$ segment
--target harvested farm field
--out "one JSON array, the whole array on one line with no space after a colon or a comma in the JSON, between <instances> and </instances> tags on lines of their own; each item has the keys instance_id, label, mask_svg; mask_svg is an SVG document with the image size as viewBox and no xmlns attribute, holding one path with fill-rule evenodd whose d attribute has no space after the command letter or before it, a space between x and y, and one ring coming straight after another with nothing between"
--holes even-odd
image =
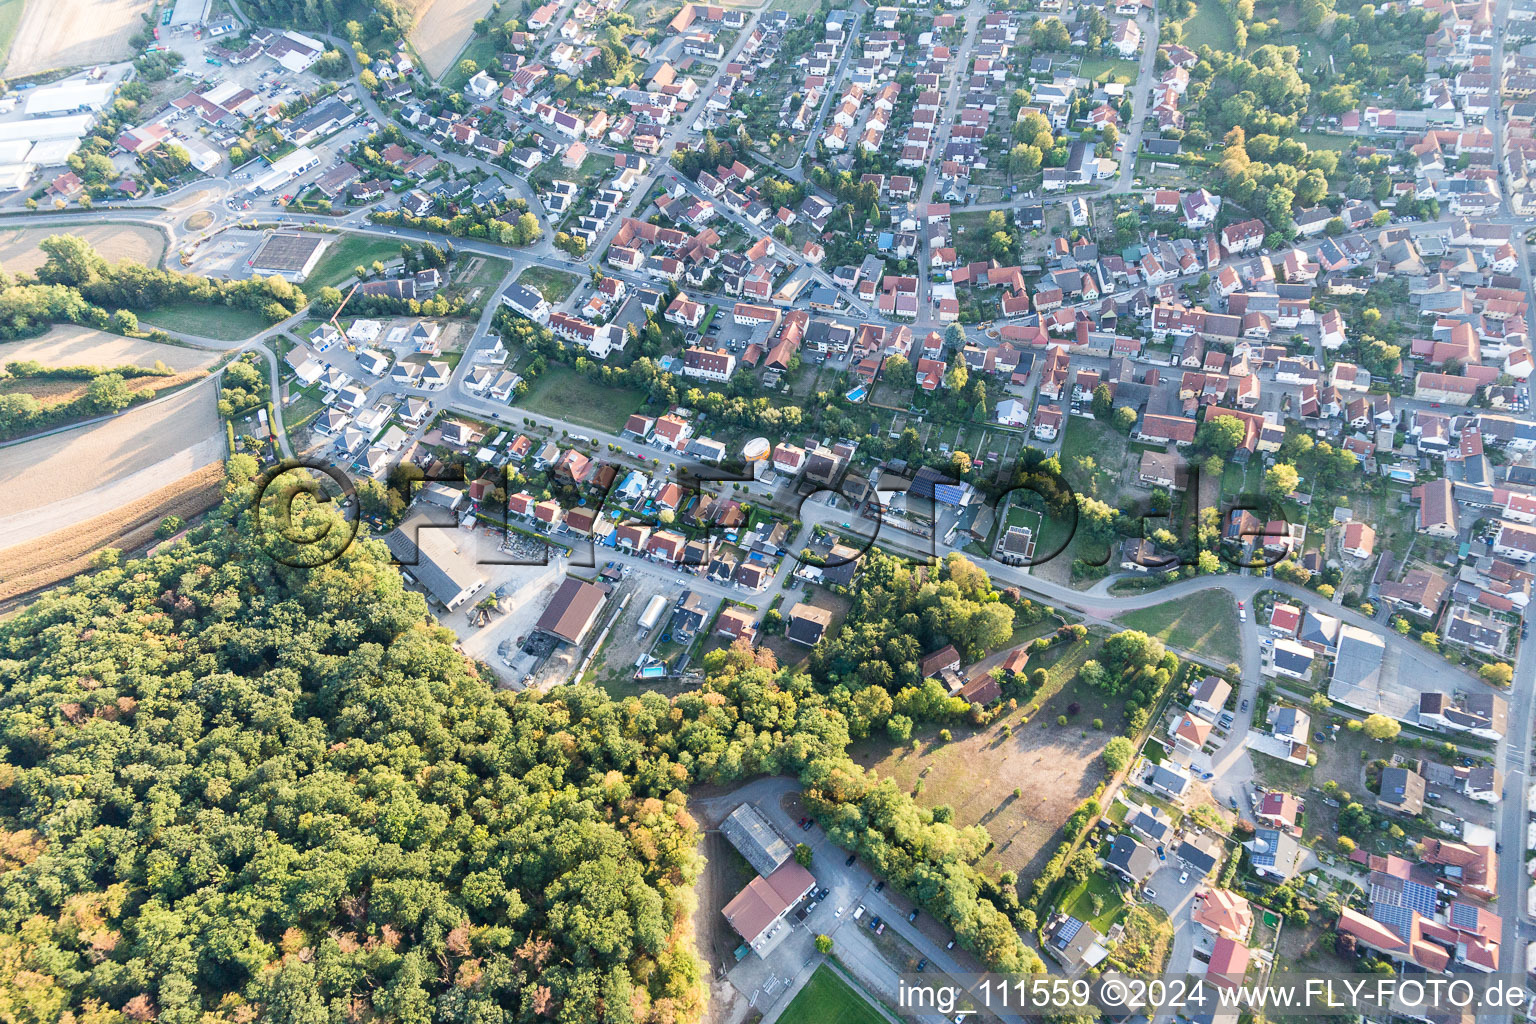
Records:
<instances>
[{"instance_id":1,"label":"harvested farm field","mask_svg":"<svg viewBox=\"0 0 1536 1024\"><path fill-rule=\"evenodd\" d=\"M128 505L224 456L225 441L216 406L216 389L210 385L195 385L172 396L129 411L98 424L0 447L0 491L4 512L0 517L0 549L32 542L99 513Z\"/></svg>"},{"instance_id":2,"label":"harvested farm field","mask_svg":"<svg viewBox=\"0 0 1536 1024\"><path fill-rule=\"evenodd\" d=\"M134 53L129 40L143 24L139 15L153 7L149 0L34 0L26 4L4 68L7 78L16 78L54 69L106 63L131 57Z\"/></svg>"},{"instance_id":3,"label":"harvested farm field","mask_svg":"<svg viewBox=\"0 0 1536 1024\"><path fill-rule=\"evenodd\" d=\"M220 353L207 350L162 344L141 339L128 338L84 327L70 325L55 327L40 337L14 342L0 343L0 366L13 362L34 361L46 367L96 366L110 368L127 365L152 368L158 359L175 371L186 371L205 367L213 362Z\"/></svg>"},{"instance_id":4,"label":"harvested farm field","mask_svg":"<svg viewBox=\"0 0 1536 1024\"><path fill-rule=\"evenodd\" d=\"M158 265L165 251L165 237L158 229L142 225L81 223L76 225L28 228L0 229L0 263L10 273L33 273L45 262L46 256L38 247L39 243L52 235L69 234L84 238L109 263L132 260L151 266ZM37 9L47 9L47 4L36 4Z\"/></svg>"},{"instance_id":5,"label":"harvested farm field","mask_svg":"<svg viewBox=\"0 0 1536 1024\"><path fill-rule=\"evenodd\" d=\"M418 4L411 4L415 14L415 23L409 35L409 40L430 75L439 80L453 65L455 60L473 35L475 21L485 16L492 8L492 0L424 0Z\"/></svg>"},{"instance_id":6,"label":"harvested farm field","mask_svg":"<svg viewBox=\"0 0 1536 1024\"><path fill-rule=\"evenodd\" d=\"M58 583L88 569L91 554L104 547L116 547L128 552L151 542L156 528L163 518L172 514L186 520L217 504L222 491L223 463L215 461L128 504L21 545L0 550L0 603Z\"/></svg>"}]
</instances>

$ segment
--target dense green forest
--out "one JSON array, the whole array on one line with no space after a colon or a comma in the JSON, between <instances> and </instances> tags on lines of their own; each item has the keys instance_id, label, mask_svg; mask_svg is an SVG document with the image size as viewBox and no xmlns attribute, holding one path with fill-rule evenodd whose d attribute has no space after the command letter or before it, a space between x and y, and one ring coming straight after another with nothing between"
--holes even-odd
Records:
<instances>
[{"instance_id":1,"label":"dense green forest","mask_svg":"<svg viewBox=\"0 0 1536 1024\"><path fill-rule=\"evenodd\" d=\"M767 772L799 775L829 830L953 927L961 942L1001 969L1038 969L1015 929L1018 899L975 868L989 841L983 829L956 829L848 759L847 690L828 691L745 647L711 655L705 688L670 700L654 692L617 701L591 686L564 686L544 696L496 691L402 582L381 543L368 539L321 569L288 569L264 553L254 521L255 461L231 458L224 506L176 545L55 590L0 627L0 1016L11 1021L513 1021L691 1021L701 1010L701 972L688 922L700 860L684 794L692 782L729 783Z\"/></svg>"}]
</instances>

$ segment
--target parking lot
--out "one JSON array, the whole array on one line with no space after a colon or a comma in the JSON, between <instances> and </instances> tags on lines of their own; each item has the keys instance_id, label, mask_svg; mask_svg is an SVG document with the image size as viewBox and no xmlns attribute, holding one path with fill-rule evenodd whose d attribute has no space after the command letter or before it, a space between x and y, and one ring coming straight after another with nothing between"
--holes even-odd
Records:
<instances>
[{"instance_id":1,"label":"parking lot","mask_svg":"<svg viewBox=\"0 0 1536 1024\"><path fill-rule=\"evenodd\" d=\"M714 342L703 342L712 347L722 347L739 356L753 343L761 344L766 350L772 327L768 323L752 326L739 325L734 322L734 318L722 307L710 324L709 336Z\"/></svg>"},{"instance_id":2,"label":"parking lot","mask_svg":"<svg viewBox=\"0 0 1536 1024\"><path fill-rule=\"evenodd\" d=\"M249 276L249 262L266 237L263 231L225 231L199 246L193 251L190 272L220 279L238 279Z\"/></svg>"}]
</instances>

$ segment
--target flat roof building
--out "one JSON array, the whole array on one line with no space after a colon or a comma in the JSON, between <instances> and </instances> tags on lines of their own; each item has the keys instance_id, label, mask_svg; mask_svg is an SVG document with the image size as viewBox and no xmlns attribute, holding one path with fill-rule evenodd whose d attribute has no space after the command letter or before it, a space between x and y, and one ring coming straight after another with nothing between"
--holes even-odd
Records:
<instances>
[{"instance_id":1,"label":"flat roof building","mask_svg":"<svg viewBox=\"0 0 1536 1024\"><path fill-rule=\"evenodd\" d=\"M302 283L314 268L328 245L328 241L324 236L305 232L278 232L268 237L249 262L252 274L258 276L279 276L293 283Z\"/></svg>"},{"instance_id":2,"label":"flat roof building","mask_svg":"<svg viewBox=\"0 0 1536 1024\"><path fill-rule=\"evenodd\" d=\"M460 547L457 525L435 522L423 509L411 515L385 538L385 543L404 569L442 605L450 611L463 604L488 581L467 545Z\"/></svg>"},{"instance_id":3,"label":"flat roof building","mask_svg":"<svg viewBox=\"0 0 1536 1024\"><path fill-rule=\"evenodd\" d=\"M29 117L40 117L83 112L98 112L106 106L117 86L116 81L83 81L79 79L36 88L27 92L23 112Z\"/></svg>"}]
</instances>

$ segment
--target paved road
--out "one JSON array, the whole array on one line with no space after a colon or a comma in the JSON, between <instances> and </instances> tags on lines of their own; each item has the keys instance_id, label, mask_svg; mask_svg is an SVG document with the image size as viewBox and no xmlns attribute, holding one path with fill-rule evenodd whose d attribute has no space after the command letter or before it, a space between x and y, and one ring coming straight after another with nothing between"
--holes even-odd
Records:
<instances>
[{"instance_id":1,"label":"paved road","mask_svg":"<svg viewBox=\"0 0 1536 1024\"><path fill-rule=\"evenodd\" d=\"M1527 967L1522 927L1528 922L1526 888L1529 883L1521 851L1525 850L1527 811L1526 787L1530 776L1529 760L1532 738L1533 701L1536 697L1536 655L1532 655L1531 644L1521 642L1509 697L1510 713L1507 734L1499 746L1498 762L1505 774L1505 788L1499 808L1498 839L1503 848L1499 870L1500 909L1503 922L1500 969L1507 974L1519 974ZM1509 197L1509 183L1503 172L1503 135L1505 124L1501 93L1504 78L1505 34L1496 31L1491 66L1495 86L1486 124L1493 135L1493 164L1502 178L1501 207L1506 214L1513 213ZM1521 239L1515 245L1527 300L1534 296L1528 248ZM1493 25L1506 24L1511 5L1510 0L1498 0Z\"/></svg>"},{"instance_id":2,"label":"paved road","mask_svg":"<svg viewBox=\"0 0 1536 1024\"><path fill-rule=\"evenodd\" d=\"M930 159L926 166L917 201L919 210L923 210L930 201L938 186L939 169L942 164L944 150L949 141L960 101L966 90L957 84L956 76L967 74L979 29L987 11L987 4L974 0L965 10L966 28L961 43L946 66L946 75L940 78L939 91L947 97L936 123ZM940 325L935 309L930 276L927 272L918 272L918 314L913 329L915 334L925 334L928 330ZM924 267L931 265L933 256L925 223L920 226L920 261ZM967 212L978 207L966 207Z\"/></svg>"},{"instance_id":3,"label":"paved road","mask_svg":"<svg viewBox=\"0 0 1536 1024\"><path fill-rule=\"evenodd\" d=\"M1155 62L1158 49L1159 7L1153 4L1148 24L1142 24L1143 19L1136 19L1142 29L1143 49L1138 70L1138 77L1133 86L1132 103L1133 111L1130 126L1122 135L1123 147L1120 170L1114 191L1118 193L1130 193L1134 179L1135 163L1140 150L1145 120L1149 114L1151 93L1156 81Z\"/></svg>"},{"instance_id":4,"label":"paved road","mask_svg":"<svg viewBox=\"0 0 1536 1024\"><path fill-rule=\"evenodd\" d=\"M841 59L833 75L828 78L820 107L812 121L806 128L806 141L802 151L802 165L804 160L815 156L815 142L822 137L822 128L827 114L833 103L840 100L842 93L841 87L848 63L854 50L853 40L857 37L859 23L868 6L859 0L849 9L855 18L845 31L846 39ZM857 139L852 137L850 132L849 150L857 145Z\"/></svg>"}]
</instances>

